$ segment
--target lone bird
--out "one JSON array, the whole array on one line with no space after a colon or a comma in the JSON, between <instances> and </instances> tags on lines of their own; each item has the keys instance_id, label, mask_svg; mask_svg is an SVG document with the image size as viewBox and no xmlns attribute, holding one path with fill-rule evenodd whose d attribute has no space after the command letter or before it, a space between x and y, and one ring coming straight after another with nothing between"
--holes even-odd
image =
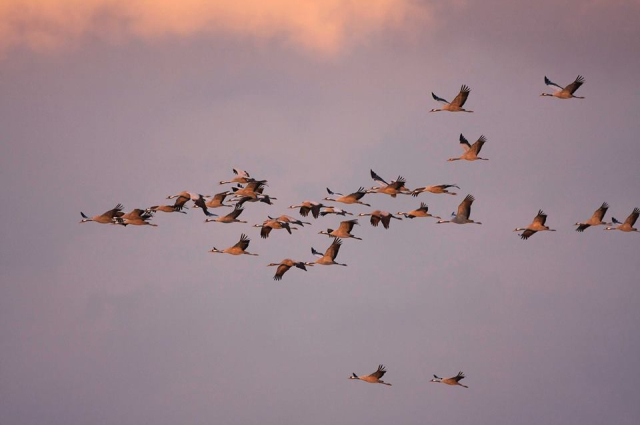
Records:
<instances>
[{"instance_id":1,"label":"lone bird","mask_svg":"<svg viewBox=\"0 0 640 425\"><path fill-rule=\"evenodd\" d=\"M537 215L529 226L525 228L517 228L513 231L524 231L520 235L522 240L526 240L530 237L537 232L542 231L556 231L555 229L551 229L547 226L545 224L547 217L547 215L540 209Z\"/></svg>"},{"instance_id":2,"label":"lone bird","mask_svg":"<svg viewBox=\"0 0 640 425\"><path fill-rule=\"evenodd\" d=\"M457 213L452 213L452 219L447 221L448 220L440 220L436 223L445 223L468 224L470 223L475 224L483 224L480 222L476 222L469 219L471 208L471 206L475 199L471 194L468 194L463 201L459 205Z\"/></svg>"},{"instance_id":3,"label":"lone bird","mask_svg":"<svg viewBox=\"0 0 640 425\"><path fill-rule=\"evenodd\" d=\"M447 159L449 161L466 160L470 161L481 160L489 160L486 158L482 158L477 156L480 152L483 145L488 141L482 134L479 139L472 145L469 142L461 133L459 139L459 140L464 152L460 157Z\"/></svg>"},{"instance_id":4,"label":"lone bird","mask_svg":"<svg viewBox=\"0 0 640 425\"><path fill-rule=\"evenodd\" d=\"M443 106L439 109L431 109L429 112L447 111L452 112L467 112L472 113L473 111L463 109L462 107L466 102L470 92L470 88L466 85L462 85L459 93L452 102L448 102L448 101L444 99L439 97L432 92L433 99L443 104Z\"/></svg>"},{"instance_id":5,"label":"lone bird","mask_svg":"<svg viewBox=\"0 0 640 425\"><path fill-rule=\"evenodd\" d=\"M313 266L313 263L308 263L296 261L289 259L285 259L278 263L271 263L267 265L268 267L272 266L276 266L278 267L274 276L273 279L277 281L281 280L284 274L292 267L296 267L302 270L307 271L305 266L308 265Z\"/></svg>"},{"instance_id":6,"label":"lone bird","mask_svg":"<svg viewBox=\"0 0 640 425\"><path fill-rule=\"evenodd\" d=\"M225 253L233 255L245 255L258 256L258 254L250 253L245 250L249 247L250 239L245 234L241 234L241 238L236 244L231 247L227 248L223 250L219 250L215 247L208 252L217 253Z\"/></svg>"},{"instance_id":7,"label":"lone bird","mask_svg":"<svg viewBox=\"0 0 640 425\"><path fill-rule=\"evenodd\" d=\"M619 230L625 232L638 232L638 229L633 227L640 214L640 208L634 208L633 212L628 216L624 223L620 222L613 217L612 218L613 223L617 225L616 227L606 227L605 230Z\"/></svg>"},{"instance_id":8,"label":"lone bird","mask_svg":"<svg viewBox=\"0 0 640 425\"><path fill-rule=\"evenodd\" d=\"M584 99L584 97L575 96L574 94L578 89L586 80L579 74L575 81L563 88L557 84L552 82L545 75L544 80L546 85L550 86L554 86L560 89L551 94L549 93L543 93L539 96L548 96L555 97L561 99L569 99L571 98Z\"/></svg>"},{"instance_id":9,"label":"lone bird","mask_svg":"<svg viewBox=\"0 0 640 425\"><path fill-rule=\"evenodd\" d=\"M465 388L468 388L468 386L461 384L459 381L465 378L465 377L464 373L460 371L455 377L445 378L441 378L434 374L434 378L429 382L443 383L449 385L457 385L461 386Z\"/></svg>"},{"instance_id":10,"label":"lone bird","mask_svg":"<svg viewBox=\"0 0 640 425\"><path fill-rule=\"evenodd\" d=\"M391 386L392 384L385 382L379 379L382 378L386 372L385 368L381 363L375 373L365 376L359 376L354 373L348 379L356 380L360 380L369 383L377 383L386 385Z\"/></svg>"},{"instance_id":11,"label":"lone bird","mask_svg":"<svg viewBox=\"0 0 640 425\"><path fill-rule=\"evenodd\" d=\"M233 173L237 176L232 179L228 181L220 181L219 184L236 183L246 184L255 181L255 179L251 178L248 172L238 169L233 168Z\"/></svg>"},{"instance_id":12,"label":"lone bird","mask_svg":"<svg viewBox=\"0 0 640 425\"><path fill-rule=\"evenodd\" d=\"M605 201L593 214L591 218L585 222L579 222L574 225L578 226L575 231L582 232L586 229L591 226L604 225L611 226L613 223L606 223L602 221L609 207L609 206Z\"/></svg>"}]
</instances>

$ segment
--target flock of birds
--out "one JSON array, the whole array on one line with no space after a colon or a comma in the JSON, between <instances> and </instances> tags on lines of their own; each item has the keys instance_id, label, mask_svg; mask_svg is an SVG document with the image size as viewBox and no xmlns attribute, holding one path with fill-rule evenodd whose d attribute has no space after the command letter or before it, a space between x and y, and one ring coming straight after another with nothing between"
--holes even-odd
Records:
<instances>
[{"instance_id":1,"label":"flock of birds","mask_svg":"<svg viewBox=\"0 0 640 425\"><path fill-rule=\"evenodd\" d=\"M121 204L100 215L89 217L82 213L82 221L125 226L158 226L150 221L155 212L186 214L187 204L202 210L206 223L248 223L238 218L242 215L246 203L264 203L272 206L276 198L264 193L268 181L252 178L248 172L238 169L233 169L235 176L228 181L219 181L220 185L235 184L231 189L209 196L187 191L166 197L175 200L173 204L152 206L144 209L135 209L125 214ZM417 197L422 193L458 195L450 189L461 189L455 184L444 184L420 187L411 190L406 187L406 180L401 176L389 182L370 169L370 176L378 184L366 190L363 185L355 192L345 195L327 188L328 196L319 201L305 201L288 207L297 210L303 219L311 216L315 219L329 215L346 217L354 214L323 202L341 203L348 205L357 204L368 207L372 205L361 200L368 194L385 194L395 198L399 195ZM359 222L357 218L341 221L337 228L318 232L334 239L324 253L312 247L311 252L317 259L311 262L288 259L266 265L277 268L273 280L280 280L287 271L293 267L306 271L308 266L321 265L347 265L336 261L344 239L362 239L351 233ZM448 220L431 214L427 205L423 202L414 211L393 213L377 210L358 214L359 218L368 216L371 225L377 227L381 222L385 229L389 229L392 219L396 220L432 217L438 219L437 223L483 224L471 219L471 207L476 198L469 193ZM618 230L624 232L637 232L638 228L633 227L640 214L640 208L635 208L625 221L621 222L612 217L612 221L608 223L603 220L609 206L605 201L588 220L576 223L576 231L581 232L592 226L605 225L605 230ZM260 224L252 226L260 228L260 237L266 239L273 230L285 230L289 233L311 223L284 214L277 217L269 217ZM447 161L464 160L468 161L489 160L478 156L487 139L481 135L472 145L461 133L459 141L464 153L459 157L451 158ZM441 103L443 107L429 111L474 112L463 108L470 93L470 88L464 85L451 103L432 93L433 99ZM569 85L562 87L552 82L545 76L545 84L558 88L554 93L542 93L541 96L551 96L561 99L585 99L574 94L585 81L580 75ZM530 225L516 228L522 240L526 240L539 231L556 231L546 225L547 215L540 209ZM209 252L236 255L259 255L247 251L251 241L246 234L242 233L238 242L225 249L212 248ZM374 373L366 376L359 376L354 373L348 378L371 383L390 384L380 380L387 371L381 364ZM455 377L441 378L435 375L431 381L468 388L459 382L465 377L460 371ZM234 208L228 214L218 215L209 211L221 207Z\"/></svg>"}]
</instances>

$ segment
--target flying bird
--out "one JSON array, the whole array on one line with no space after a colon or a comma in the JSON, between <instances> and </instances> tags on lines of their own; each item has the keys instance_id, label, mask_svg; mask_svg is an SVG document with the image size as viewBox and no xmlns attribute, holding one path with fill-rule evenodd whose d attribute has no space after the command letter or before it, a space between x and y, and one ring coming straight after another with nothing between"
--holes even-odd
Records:
<instances>
[{"instance_id":1,"label":"flying bird","mask_svg":"<svg viewBox=\"0 0 640 425\"><path fill-rule=\"evenodd\" d=\"M371 178L380 186L374 187L365 192L368 193L378 193L387 194L394 198L400 193L405 194L409 194L412 192L405 186L406 180L402 176L398 176L397 180L394 180L389 183L372 170L370 170Z\"/></svg>"},{"instance_id":2,"label":"flying bird","mask_svg":"<svg viewBox=\"0 0 640 425\"><path fill-rule=\"evenodd\" d=\"M335 238L330 247L326 250L324 254L317 251L312 247L311 250L312 254L319 258L313 263L323 265L335 265L346 266L348 265L335 262L335 258L336 258L340 249L342 242L340 238Z\"/></svg>"},{"instance_id":3,"label":"flying bird","mask_svg":"<svg viewBox=\"0 0 640 425\"><path fill-rule=\"evenodd\" d=\"M331 237L342 238L344 239L351 238L359 240L363 240L360 238L355 236L350 233L354 226L359 224L357 219L351 219L353 220L342 221L338 229L334 230L329 228L327 231L320 231L319 234L323 234L327 235Z\"/></svg>"},{"instance_id":4,"label":"flying bird","mask_svg":"<svg viewBox=\"0 0 640 425\"><path fill-rule=\"evenodd\" d=\"M582 76L578 75L575 81L563 88L557 84L552 82L545 75L544 80L546 85L550 86L554 86L560 89L551 94L549 93L543 93L539 96L548 96L555 97L561 99L569 99L571 98L584 99L584 97L576 96L574 94L581 86L585 81Z\"/></svg>"},{"instance_id":5,"label":"flying bird","mask_svg":"<svg viewBox=\"0 0 640 425\"><path fill-rule=\"evenodd\" d=\"M595 211L590 219L584 222L579 222L574 225L578 226L575 231L582 232L586 229L591 226L604 225L611 226L613 223L606 223L602 221L609 207L609 205L605 202Z\"/></svg>"},{"instance_id":6,"label":"flying bird","mask_svg":"<svg viewBox=\"0 0 640 425\"><path fill-rule=\"evenodd\" d=\"M223 250L219 250L214 247L208 252L217 253L225 253L233 255L245 255L258 256L258 254L249 253L245 250L249 247L250 240L245 234L241 234L241 238L236 244L231 247L227 248Z\"/></svg>"},{"instance_id":7,"label":"flying bird","mask_svg":"<svg viewBox=\"0 0 640 425\"><path fill-rule=\"evenodd\" d=\"M277 281L281 280L283 276L291 267L295 267L305 271L307 271L306 267L304 267L308 265L313 267L314 263L308 263L296 261L289 259L285 259L278 263L271 263L266 266L276 266L278 267L274 276L273 279Z\"/></svg>"},{"instance_id":8,"label":"flying bird","mask_svg":"<svg viewBox=\"0 0 640 425\"><path fill-rule=\"evenodd\" d=\"M281 221L273 219L264 220L263 224L257 224L253 226L262 228L260 234L263 239L267 239L271 231L271 230L278 229L283 229L287 230L289 234L293 234L291 230L297 230L297 228L290 226L288 222Z\"/></svg>"},{"instance_id":9,"label":"flying bird","mask_svg":"<svg viewBox=\"0 0 640 425\"><path fill-rule=\"evenodd\" d=\"M443 106L439 109L431 109L429 112L447 111L452 112L468 112L470 113L474 111L462 109L468 97L470 92L470 88L466 85L462 85L459 93L452 102L448 102L448 101L444 99L439 97L432 92L433 99L443 104Z\"/></svg>"},{"instance_id":10,"label":"flying bird","mask_svg":"<svg viewBox=\"0 0 640 425\"><path fill-rule=\"evenodd\" d=\"M353 215L353 214L344 210L338 208L332 207L324 207L324 209L320 213L321 216L324 216L332 214L344 216L349 215Z\"/></svg>"},{"instance_id":11,"label":"flying bird","mask_svg":"<svg viewBox=\"0 0 640 425\"><path fill-rule=\"evenodd\" d=\"M427 186L414 189L411 193L412 196L417 197L420 193L427 192L438 194L442 194L457 195L457 193L448 191L447 189L453 187L460 189L460 187L455 184L440 184L442 185Z\"/></svg>"},{"instance_id":12,"label":"flying bird","mask_svg":"<svg viewBox=\"0 0 640 425\"><path fill-rule=\"evenodd\" d=\"M291 205L288 209L295 209L299 208L299 212L302 217L307 217L311 211L313 217L317 219L320 214L320 209L326 206L322 204L314 201L305 201L298 205Z\"/></svg>"},{"instance_id":13,"label":"flying bird","mask_svg":"<svg viewBox=\"0 0 640 425\"><path fill-rule=\"evenodd\" d=\"M398 220L402 220L402 218L395 216L387 211L375 210L369 213L360 213L359 216L370 216L370 222L373 227L377 227L380 222L382 222L384 228L388 229L390 225L391 218Z\"/></svg>"},{"instance_id":14,"label":"flying bird","mask_svg":"<svg viewBox=\"0 0 640 425\"><path fill-rule=\"evenodd\" d=\"M233 173L237 176L232 179L228 181L220 181L219 184L235 183L246 184L255 181L255 179L251 178L248 172L247 172L243 170L233 168Z\"/></svg>"},{"instance_id":15,"label":"flying bird","mask_svg":"<svg viewBox=\"0 0 640 425\"><path fill-rule=\"evenodd\" d=\"M386 372L385 368L381 363L375 373L365 376L359 376L354 373L348 379L356 380L360 380L369 383L377 383L386 385L391 386L392 384L384 382L379 378L382 378Z\"/></svg>"},{"instance_id":16,"label":"flying bird","mask_svg":"<svg viewBox=\"0 0 640 425\"><path fill-rule=\"evenodd\" d=\"M556 231L555 229L551 229L547 226L545 224L547 217L547 215L540 209L537 215L529 226L525 228L517 228L513 231L524 231L520 235L522 240L526 240L530 237L537 232L542 231Z\"/></svg>"},{"instance_id":17,"label":"flying bird","mask_svg":"<svg viewBox=\"0 0 640 425\"><path fill-rule=\"evenodd\" d=\"M449 161L466 160L470 161L481 160L489 160L486 158L482 158L477 156L480 152L483 145L488 141L482 134L479 139L472 145L469 142L461 133L459 138L460 144L464 151L464 152L460 157L456 158L451 158L447 160Z\"/></svg>"},{"instance_id":18,"label":"flying bird","mask_svg":"<svg viewBox=\"0 0 640 425\"><path fill-rule=\"evenodd\" d=\"M236 206L233 211L226 215L213 219L207 218L204 222L213 222L226 223L226 224L235 222L242 223L247 223L246 221L238 220L238 216L245 210L241 207Z\"/></svg>"},{"instance_id":19,"label":"flying bird","mask_svg":"<svg viewBox=\"0 0 640 425\"><path fill-rule=\"evenodd\" d=\"M86 216L82 211L81 213L82 219L79 223L94 222L104 224L114 224L113 219L116 217L120 217L124 215L123 211L122 213L123 205L118 203L114 208L100 215L95 216L91 217Z\"/></svg>"},{"instance_id":20,"label":"flying bird","mask_svg":"<svg viewBox=\"0 0 640 425\"><path fill-rule=\"evenodd\" d=\"M606 227L605 230L619 230L625 232L638 232L638 229L633 227L640 214L640 209L635 207L632 212L627 218L624 223L619 222L619 221L612 217L612 222L618 226L614 227Z\"/></svg>"},{"instance_id":21,"label":"flying bird","mask_svg":"<svg viewBox=\"0 0 640 425\"><path fill-rule=\"evenodd\" d=\"M409 213L401 212L396 213L399 215L404 215L406 219L407 218L412 219L418 217L431 217L439 219L441 219L441 217L432 215L433 214L428 213L428 206L423 201L420 205L420 208L407 212Z\"/></svg>"},{"instance_id":22,"label":"flying bird","mask_svg":"<svg viewBox=\"0 0 640 425\"><path fill-rule=\"evenodd\" d=\"M455 386L457 385L465 388L469 387L460 383L460 380L464 379L465 377L464 373L460 371L456 376L448 378L441 378L434 374L434 378L430 382L442 383Z\"/></svg>"},{"instance_id":23,"label":"flying bird","mask_svg":"<svg viewBox=\"0 0 640 425\"><path fill-rule=\"evenodd\" d=\"M471 194L468 194L463 201L459 205L457 213L452 213L452 219L447 221L448 220L440 220L436 223L446 223L467 224L471 223L476 224L483 224L480 222L476 222L469 219L470 214L471 210L471 206L475 199Z\"/></svg>"},{"instance_id":24,"label":"flying bird","mask_svg":"<svg viewBox=\"0 0 640 425\"><path fill-rule=\"evenodd\" d=\"M327 192L331 195L339 195L340 197L336 199L325 197L323 200L343 203L348 204L359 204L371 207L369 206L371 205L360 201L361 198L365 196L368 192L366 191L364 187L360 187L357 191L345 196L341 193L334 192L327 188L326 187Z\"/></svg>"}]
</instances>

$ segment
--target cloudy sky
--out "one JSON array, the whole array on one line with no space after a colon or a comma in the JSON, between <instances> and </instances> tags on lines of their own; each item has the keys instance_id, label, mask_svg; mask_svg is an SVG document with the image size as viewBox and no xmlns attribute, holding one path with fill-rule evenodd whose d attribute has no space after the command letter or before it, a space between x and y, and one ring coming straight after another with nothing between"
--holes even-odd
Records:
<instances>
[{"instance_id":1,"label":"cloudy sky","mask_svg":"<svg viewBox=\"0 0 640 425\"><path fill-rule=\"evenodd\" d=\"M539 1L291 0L202 1L6 0L0 3L0 170L5 207L0 211L0 421L4 424L389 424L455 423L460 424L636 424L640 409L636 384L640 380L639 235L593 228L578 234L573 223L587 219L605 201L612 205L607 216L623 220L640 204L640 176L637 157L640 57L640 3L636 0ZM432 219L394 221L389 230L371 227L365 218L354 231L363 241L346 240L337 260L349 267L313 267L307 272L292 270L276 283L268 264L288 257L311 262L310 246L323 251L331 241L317 232L337 225L339 218L325 216L291 235L277 230L265 241L251 225L283 212L298 216L288 205L326 197L325 187L344 193L372 184L370 168L389 180L403 174L409 187L457 182L458 196L425 194L417 198L368 195L363 201L392 212L415 209L424 200L434 214L448 216L468 192L476 197L471 216L483 225L436 224ZM242 217L250 224L205 224L201 212L156 215L157 228L127 228L80 222L80 211L95 216L122 202L127 210L161 204L166 196L185 190L207 194L220 192L235 166L269 181L268 193L278 198L273 206L250 204ZM564 86L581 74L587 80L578 93L587 99L566 101L542 97L544 75ZM475 114L427 113L436 106L430 92L452 99L464 83L472 89L467 105ZM489 139L482 152L490 161L446 162L460 153L459 133L474 141L483 133ZM550 215L546 223L557 230L522 241L512 229L528 225L540 208ZM244 231L258 257L213 255L206 251L233 245ZM351 373L369 374L382 362L392 387L346 380ZM431 375L450 376L464 370L468 389L428 383ZM370 208L346 206L354 214Z\"/></svg>"}]
</instances>

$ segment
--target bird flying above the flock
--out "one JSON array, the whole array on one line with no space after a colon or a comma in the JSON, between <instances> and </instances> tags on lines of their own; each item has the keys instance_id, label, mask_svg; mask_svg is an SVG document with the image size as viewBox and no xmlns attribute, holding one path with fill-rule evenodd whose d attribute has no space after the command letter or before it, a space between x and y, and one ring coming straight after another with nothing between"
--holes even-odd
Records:
<instances>
[{"instance_id":1,"label":"bird flying above the flock","mask_svg":"<svg viewBox=\"0 0 640 425\"><path fill-rule=\"evenodd\" d=\"M555 97L561 99L569 99L571 98L584 99L584 97L576 96L574 94L581 86L585 82L584 78L579 74L578 77L570 84L563 88L557 84L552 82L545 75L544 80L546 85L550 86L554 86L560 89L551 94L549 93L543 93L539 96L548 96Z\"/></svg>"},{"instance_id":2,"label":"bird flying above the flock","mask_svg":"<svg viewBox=\"0 0 640 425\"><path fill-rule=\"evenodd\" d=\"M271 263L267 265L268 267L273 266L278 266L278 267L274 276L273 279L277 281L281 280L283 276L291 267L295 267L305 271L307 271L306 266L313 266L315 263L307 263L299 261L295 261L290 259L285 259L278 263Z\"/></svg>"},{"instance_id":3,"label":"bird flying above the flock","mask_svg":"<svg viewBox=\"0 0 640 425\"><path fill-rule=\"evenodd\" d=\"M483 224L480 222L476 222L469 219L470 214L471 210L471 206L475 199L470 193L465 198L460 204L458 208L457 215L455 212L451 214L453 218L450 220L440 220L436 223L445 223L468 224L470 223L475 224Z\"/></svg>"},{"instance_id":4,"label":"bird flying above the flock","mask_svg":"<svg viewBox=\"0 0 640 425\"><path fill-rule=\"evenodd\" d=\"M470 92L470 88L466 85L462 85L459 93L452 102L448 102L448 101L444 99L439 97L432 92L433 99L443 104L443 106L439 109L431 109L429 112L447 111L452 112L474 112L462 108L467 100Z\"/></svg>"},{"instance_id":5,"label":"bird flying above the flock","mask_svg":"<svg viewBox=\"0 0 640 425\"><path fill-rule=\"evenodd\" d=\"M258 254L249 253L245 250L249 247L250 240L245 234L241 234L240 240L236 244L231 247L227 248L223 250L219 250L214 247L208 252L217 253L225 253L233 255L245 255L258 256Z\"/></svg>"},{"instance_id":6,"label":"bird flying above the flock","mask_svg":"<svg viewBox=\"0 0 640 425\"><path fill-rule=\"evenodd\" d=\"M611 226L613 223L606 223L602 221L609 207L609 205L605 202L595 211L590 219L584 222L579 222L574 225L578 226L575 231L582 232L586 229L591 226L604 225Z\"/></svg>"},{"instance_id":7,"label":"bird flying above the flock","mask_svg":"<svg viewBox=\"0 0 640 425\"><path fill-rule=\"evenodd\" d=\"M251 178L248 172L239 169L233 168L233 173L237 176L232 179L228 181L220 181L219 184L235 183L246 184L255 181L255 179Z\"/></svg>"},{"instance_id":8,"label":"bird flying above the flock","mask_svg":"<svg viewBox=\"0 0 640 425\"><path fill-rule=\"evenodd\" d=\"M385 368L381 363L375 373L365 376L359 376L354 373L348 379L356 380L360 380L369 383L377 383L392 386L392 384L384 382L379 378L382 378L386 372Z\"/></svg>"},{"instance_id":9,"label":"bird flying above the flock","mask_svg":"<svg viewBox=\"0 0 640 425\"><path fill-rule=\"evenodd\" d=\"M469 387L460 383L460 380L464 379L465 377L464 373L460 371L456 376L448 378L441 378L434 374L434 378L429 382L443 383L448 385L461 386L465 388Z\"/></svg>"},{"instance_id":10,"label":"bird flying above the flock","mask_svg":"<svg viewBox=\"0 0 640 425\"><path fill-rule=\"evenodd\" d=\"M120 217L124 215L123 211L122 213L123 206L122 204L118 204L113 208L100 215L95 216L91 217L86 216L82 211L81 213L82 219L79 223L94 222L104 224L114 224L113 219L116 217Z\"/></svg>"},{"instance_id":11,"label":"bird flying above the flock","mask_svg":"<svg viewBox=\"0 0 640 425\"><path fill-rule=\"evenodd\" d=\"M530 225L525 228L517 228L513 231L524 231L520 235L522 240L526 240L530 237L537 232L542 231L556 231L555 229L551 229L547 226L545 224L547 216L541 209Z\"/></svg>"},{"instance_id":12,"label":"bird flying above the flock","mask_svg":"<svg viewBox=\"0 0 640 425\"><path fill-rule=\"evenodd\" d=\"M627 218L624 223L620 222L613 217L612 218L613 224L618 225L615 227L606 227L605 230L619 230L625 232L638 232L638 229L633 227L640 214L640 209L635 207L632 212Z\"/></svg>"},{"instance_id":13,"label":"bird flying above the flock","mask_svg":"<svg viewBox=\"0 0 640 425\"><path fill-rule=\"evenodd\" d=\"M481 135L477 141L472 145L469 142L461 133L459 139L459 140L464 152L460 157L447 159L449 161L466 160L470 161L481 160L489 160L486 158L482 158L477 156L480 152L483 146L487 141L485 136Z\"/></svg>"}]
</instances>

